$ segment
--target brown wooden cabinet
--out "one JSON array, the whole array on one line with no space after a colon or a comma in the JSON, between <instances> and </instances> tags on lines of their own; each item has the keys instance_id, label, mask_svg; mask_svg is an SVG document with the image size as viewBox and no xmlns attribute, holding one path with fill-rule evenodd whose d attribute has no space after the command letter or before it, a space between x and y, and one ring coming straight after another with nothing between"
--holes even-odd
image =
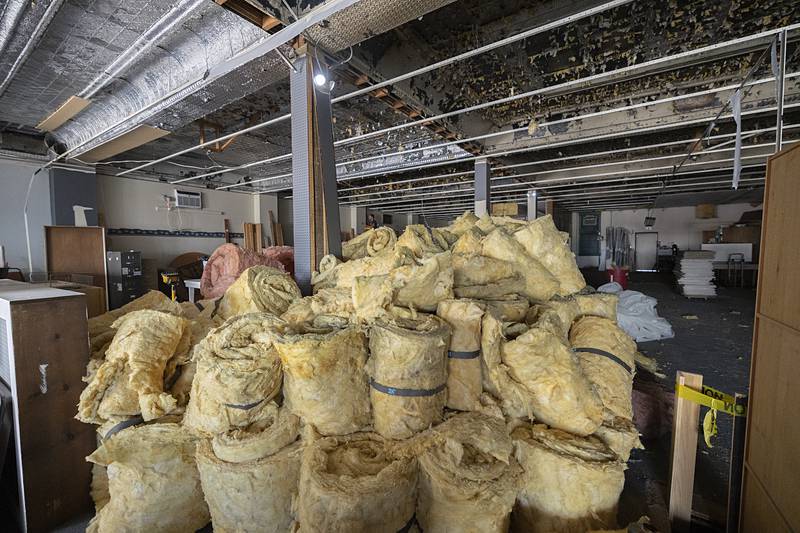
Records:
<instances>
[{"instance_id":1,"label":"brown wooden cabinet","mask_svg":"<svg viewBox=\"0 0 800 533\"><path fill-rule=\"evenodd\" d=\"M800 201L800 145L780 152L769 159L764 202L759 278L750 379L750 399L740 522L740 532L776 532L800 531L800 419L797 415L800 377L800 217L797 212Z\"/></svg>"}]
</instances>

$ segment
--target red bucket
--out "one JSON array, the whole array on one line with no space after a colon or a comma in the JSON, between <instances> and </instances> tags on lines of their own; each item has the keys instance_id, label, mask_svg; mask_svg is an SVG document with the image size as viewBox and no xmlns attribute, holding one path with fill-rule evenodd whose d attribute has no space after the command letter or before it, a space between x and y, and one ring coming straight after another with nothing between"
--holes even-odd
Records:
<instances>
[{"instance_id":1,"label":"red bucket","mask_svg":"<svg viewBox=\"0 0 800 533\"><path fill-rule=\"evenodd\" d=\"M615 282L619 283L623 290L627 290L628 280L628 270L615 266L608 270L609 278L609 282Z\"/></svg>"}]
</instances>

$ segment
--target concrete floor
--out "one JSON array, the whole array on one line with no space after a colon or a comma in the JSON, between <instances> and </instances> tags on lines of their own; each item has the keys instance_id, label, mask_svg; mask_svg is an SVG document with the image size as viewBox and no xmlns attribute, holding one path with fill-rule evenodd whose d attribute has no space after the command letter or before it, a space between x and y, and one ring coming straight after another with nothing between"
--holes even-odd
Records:
<instances>
[{"instance_id":1,"label":"concrete floor","mask_svg":"<svg viewBox=\"0 0 800 533\"><path fill-rule=\"evenodd\" d=\"M634 275L628 289L640 291L659 300L658 313L672 324L675 338L638 344L639 350L657 361L665 378L660 379L642 374L637 379L655 379L666 395L674 391L675 373L680 370L703 374L705 384L731 394L748 391L751 344L756 290L719 287L717 298L707 300L687 299L676 292L666 277ZM634 519L647 512L657 525L665 520L670 456L670 434L658 438L643 442L647 450L634 450L627 474L626 487L620 507L620 520ZM728 415L719 415L718 420L719 434L713 442L714 448L707 448L701 436L698 445L693 507L695 514L724 529L726 510L729 461L732 421ZM701 411L701 420L706 411L704 407Z\"/></svg>"}]
</instances>

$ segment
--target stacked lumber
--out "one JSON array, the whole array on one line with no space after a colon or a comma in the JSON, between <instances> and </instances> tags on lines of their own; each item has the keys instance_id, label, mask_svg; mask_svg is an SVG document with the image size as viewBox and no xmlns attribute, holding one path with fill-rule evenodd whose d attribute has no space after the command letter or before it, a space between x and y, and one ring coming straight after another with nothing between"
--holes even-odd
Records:
<instances>
[{"instance_id":1,"label":"stacked lumber","mask_svg":"<svg viewBox=\"0 0 800 533\"><path fill-rule=\"evenodd\" d=\"M444 229L410 225L402 235L375 232L347 245L349 260L326 256L312 280L315 294L303 298L289 275L264 265L249 268L217 299L200 302L202 310L149 299L129 308L133 317L116 316L97 321L96 360L89 368L79 418L98 425L99 447L92 456L97 513L88 530L195 531L210 522L220 531L387 532L419 528L425 531L562 532L615 529L617 504L631 450L640 446L632 420L631 390L636 345L616 324L617 297L587 289L566 241L548 216L529 222L466 213Z\"/></svg>"},{"instance_id":2,"label":"stacked lumber","mask_svg":"<svg viewBox=\"0 0 800 533\"><path fill-rule=\"evenodd\" d=\"M707 298L716 296L716 289L713 283L714 275L713 263L714 251L684 251L678 263L675 273L677 283L682 294L689 298Z\"/></svg>"}]
</instances>

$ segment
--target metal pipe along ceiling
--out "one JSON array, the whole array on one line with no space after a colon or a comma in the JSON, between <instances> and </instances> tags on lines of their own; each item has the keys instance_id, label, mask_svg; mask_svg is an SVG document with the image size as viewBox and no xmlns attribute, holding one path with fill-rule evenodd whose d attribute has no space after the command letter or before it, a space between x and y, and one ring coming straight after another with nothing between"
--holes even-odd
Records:
<instances>
[{"instance_id":1,"label":"metal pipe along ceiling","mask_svg":"<svg viewBox=\"0 0 800 533\"><path fill-rule=\"evenodd\" d=\"M28 0L6 0L0 18L0 55L1 57L11 39L29 3Z\"/></svg>"}]
</instances>

